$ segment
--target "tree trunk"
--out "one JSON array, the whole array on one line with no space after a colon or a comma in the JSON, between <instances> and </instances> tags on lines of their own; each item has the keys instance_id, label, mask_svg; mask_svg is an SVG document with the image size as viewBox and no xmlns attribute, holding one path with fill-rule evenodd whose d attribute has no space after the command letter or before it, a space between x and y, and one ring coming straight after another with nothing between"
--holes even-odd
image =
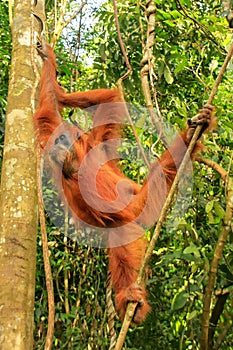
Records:
<instances>
[{"instance_id":1,"label":"tree trunk","mask_svg":"<svg viewBox=\"0 0 233 350\"><path fill-rule=\"evenodd\" d=\"M14 17L12 25L12 37L13 45L8 100L2 173L0 207L0 308L0 350L28 350L33 348L33 318L35 279L36 256L37 212L36 179L36 157L34 143L34 135L32 119L33 114L34 96L36 91L33 54L35 50L35 39L39 32L33 27L33 23L38 26L31 13L31 0L14 0Z\"/></svg>"}]
</instances>

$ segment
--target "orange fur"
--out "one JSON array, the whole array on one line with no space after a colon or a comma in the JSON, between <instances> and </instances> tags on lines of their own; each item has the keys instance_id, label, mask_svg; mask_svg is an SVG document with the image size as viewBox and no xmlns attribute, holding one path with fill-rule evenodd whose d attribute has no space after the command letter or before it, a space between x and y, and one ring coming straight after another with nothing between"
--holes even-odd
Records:
<instances>
[{"instance_id":1,"label":"orange fur","mask_svg":"<svg viewBox=\"0 0 233 350\"><path fill-rule=\"evenodd\" d=\"M69 206L78 219L96 227L110 228L111 232L109 239L109 268L116 297L116 305L122 319L123 319L128 302L133 301L139 302L134 317L134 323L142 323L150 309L147 300L147 293L144 285L139 287L136 282L147 244L143 237L144 225L152 226L158 217L170 187L185 153L189 141L190 128L180 134L168 150L164 153L160 159L151 166L150 174L141 188L122 173L114 159L114 142L119 137L121 124L125 117L125 107L122 101L117 89L104 89L66 94L56 81L56 59L52 49L49 45L44 44L41 52L44 62L41 79L40 106L34 117L35 126L38 131L38 141L42 148L49 147L49 153L54 162L54 175L55 179L62 166L62 184L64 191L64 196ZM84 108L93 107L93 130L84 133L76 126L67 126L63 121L61 115L62 108L66 106ZM104 141L114 141L108 148L100 148L100 157L102 164L98 169L95 181L98 194L111 209L106 211L103 203L103 208L96 209L90 185L93 177L93 169L98 166L98 159L89 152ZM73 148L69 150L62 147L58 148L54 144L57 134L50 139L52 134L61 123L59 131L68 130L74 141ZM203 117L210 112L204 110ZM75 139L76 133L80 133L80 137ZM127 202L127 196L131 196L131 200ZM124 196L118 196L120 190ZM197 145L194 153L199 149ZM85 199L81 193L85 193ZM119 182L121 187L117 188ZM57 189L61 192L62 188Z\"/></svg>"}]
</instances>

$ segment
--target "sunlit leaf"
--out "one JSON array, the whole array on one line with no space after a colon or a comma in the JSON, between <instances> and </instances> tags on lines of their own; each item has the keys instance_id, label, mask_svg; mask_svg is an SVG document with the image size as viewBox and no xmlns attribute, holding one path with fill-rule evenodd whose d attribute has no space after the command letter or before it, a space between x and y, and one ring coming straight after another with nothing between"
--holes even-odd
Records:
<instances>
[{"instance_id":1,"label":"sunlit leaf","mask_svg":"<svg viewBox=\"0 0 233 350\"><path fill-rule=\"evenodd\" d=\"M164 71L164 75L165 79L168 84L172 84L174 80L171 72L167 64L165 64Z\"/></svg>"}]
</instances>

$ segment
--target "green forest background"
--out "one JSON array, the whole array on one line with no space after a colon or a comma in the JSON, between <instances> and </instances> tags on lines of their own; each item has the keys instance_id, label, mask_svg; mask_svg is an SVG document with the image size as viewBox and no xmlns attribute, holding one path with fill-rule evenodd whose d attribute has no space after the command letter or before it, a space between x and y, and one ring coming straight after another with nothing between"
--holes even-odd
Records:
<instances>
[{"instance_id":1,"label":"green forest background","mask_svg":"<svg viewBox=\"0 0 233 350\"><path fill-rule=\"evenodd\" d=\"M203 302L211 264L225 217L226 201L226 184L217 170L203 161L194 163L193 190L188 209L174 228L164 225L152 257L148 271L147 287L152 310L145 322L136 328L130 328L123 349L138 350L179 350L198 349L202 323ZM232 30L228 27L221 1L190 1L174 0L167 2L155 0L156 8L155 41L153 48L154 63L152 76L160 112L163 118L177 130L185 127L187 118L194 116L207 100L212 87L232 41ZM55 295L55 331L53 343L53 349L109 349L110 339L108 332L106 298L107 258L104 250L83 246L63 235L47 217L47 229ZM59 83L69 91L83 90L115 86L119 78L125 74L126 66L119 45L112 3L108 1L99 4L90 1L62 32L55 48L57 58ZM136 106L145 106L140 77L141 64L146 37L147 25L145 14L145 4L141 1L118 1L118 13L122 37L132 69L132 74L123 84L126 101ZM232 222L231 231L225 245L223 255L219 263L212 299L212 349L233 350L233 267ZM230 178L233 174L232 160L233 138L233 65L231 61L214 100L218 122L217 129L205 139L205 157L224 168ZM0 7L0 151L2 160L9 73L11 54L11 32L8 19L8 1L1 0ZM34 334L34 349L44 349L47 326L48 304L40 232L38 228ZM149 125L145 130L139 130L140 141L153 161L165 148L157 142L153 132L153 126ZM141 159L137 162L125 161L122 166L126 175L141 183L146 173L146 168ZM46 6L48 42L52 39L54 26L55 10L59 12L59 0L56 9L53 1L47 0ZM69 0L67 7L67 15L72 11L75 1ZM121 322L116 318L116 332L120 330ZM156 146L155 154L150 152L154 142ZM48 189L46 196L50 199L51 194Z\"/></svg>"}]
</instances>

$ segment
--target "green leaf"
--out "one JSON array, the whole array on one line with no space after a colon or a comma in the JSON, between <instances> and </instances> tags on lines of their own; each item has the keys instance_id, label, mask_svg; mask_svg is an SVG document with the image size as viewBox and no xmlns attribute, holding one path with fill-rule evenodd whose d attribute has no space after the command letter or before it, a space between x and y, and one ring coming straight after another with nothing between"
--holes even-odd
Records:
<instances>
[{"instance_id":1,"label":"green leaf","mask_svg":"<svg viewBox=\"0 0 233 350\"><path fill-rule=\"evenodd\" d=\"M178 293L177 293L174 298L172 302L172 309L173 311L181 309L186 305L188 298L187 299L188 295L187 292L183 291Z\"/></svg>"},{"instance_id":2,"label":"green leaf","mask_svg":"<svg viewBox=\"0 0 233 350\"><path fill-rule=\"evenodd\" d=\"M187 320L191 320L195 318L197 315L197 311L196 310L192 311L192 312L187 314Z\"/></svg>"},{"instance_id":3,"label":"green leaf","mask_svg":"<svg viewBox=\"0 0 233 350\"><path fill-rule=\"evenodd\" d=\"M171 27L175 27L176 25L176 23L170 20L165 20L164 22L170 26Z\"/></svg>"},{"instance_id":4,"label":"green leaf","mask_svg":"<svg viewBox=\"0 0 233 350\"><path fill-rule=\"evenodd\" d=\"M187 59L180 56L180 58L179 62L176 67L174 71L175 74L181 72L186 67L188 63Z\"/></svg>"},{"instance_id":5,"label":"green leaf","mask_svg":"<svg viewBox=\"0 0 233 350\"><path fill-rule=\"evenodd\" d=\"M232 122L224 121L224 125L225 125L232 129L233 131L233 123Z\"/></svg>"},{"instance_id":6,"label":"green leaf","mask_svg":"<svg viewBox=\"0 0 233 350\"><path fill-rule=\"evenodd\" d=\"M184 249L183 253L186 254L193 254L197 257L200 257L200 253L199 250L194 243L191 243L189 246Z\"/></svg>"},{"instance_id":7,"label":"green leaf","mask_svg":"<svg viewBox=\"0 0 233 350\"><path fill-rule=\"evenodd\" d=\"M165 66L164 62L163 61L159 63L158 70L158 75L161 77L164 72Z\"/></svg>"},{"instance_id":8,"label":"green leaf","mask_svg":"<svg viewBox=\"0 0 233 350\"><path fill-rule=\"evenodd\" d=\"M164 71L164 75L165 79L168 84L172 84L174 80L171 72L167 64L165 63Z\"/></svg>"},{"instance_id":9,"label":"green leaf","mask_svg":"<svg viewBox=\"0 0 233 350\"><path fill-rule=\"evenodd\" d=\"M170 13L167 12L157 8L156 11L156 15L158 16L156 16L158 20L161 20L170 19L171 17Z\"/></svg>"},{"instance_id":10,"label":"green leaf","mask_svg":"<svg viewBox=\"0 0 233 350\"><path fill-rule=\"evenodd\" d=\"M182 17L180 12L176 10L172 10L174 11L170 11L171 16L175 19Z\"/></svg>"},{"instance_id":11,"label":"green leaf","mask_svg":"<svg viewBox=\"0 0 233 350\"><path fill-rule=\"evenodd\" d=\"M65 73L66 75L70 76L72 72L67 66L63 65L62 66L61 65L59 69Z\"/></svg>"},{"instance_id":12,"label":"green leaf","mask_svg":"<svg viewBox=\"0 0 233 350\"><path fill-rule=\"evenodd\" d=\"M209 223L211 224L215 224L215 222L213 214L210 212L208 214Z\"/></svg>"},{"instance_id":13,"label":"green leaf","mask_svg":"<svg viewBox=\"0 0 233 350\"><path fill-rule=\"evenodd\" d=\"M210 213L212 210L214 205L214 201L209 201L206 205L205 209L206 213Z\"/></svg>"},{"instance_id":14,"label":"green leaf","mask_svg":"<svg viewBox=\"0 0 233 350\"><path fill-rule=\"evenodd\" d=\"M225 217L225 211L222 207L218 202L214 202L214 206L215 212L221 220L222 219Z\"/></svg>"}]
</instances>

